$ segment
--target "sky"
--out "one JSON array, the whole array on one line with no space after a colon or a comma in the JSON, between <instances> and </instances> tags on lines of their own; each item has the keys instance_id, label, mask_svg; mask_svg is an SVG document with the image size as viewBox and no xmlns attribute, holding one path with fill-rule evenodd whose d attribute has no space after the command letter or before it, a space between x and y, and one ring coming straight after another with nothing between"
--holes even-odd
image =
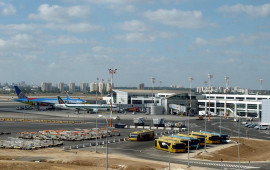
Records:
<instances>
[{"instance_id":1,"label":"sky","mask_svg":"<svg viewBox=\"0 0 270 170\"><path fill-rule=\"evenodd\" d=\"M214 86L225 86L225 76L229 76L229 85L253 89L260 89L259 79L263 79L262 86L264 90L270 90L270 2L266 0L255 1L251 0L228 0L224 1L210 0L78 0L9 0L0 2L0 15L1 19L0 26L0 83L25 81L29 84L41 84L41 82L51 82L55 84L59 82L74 82L78 84L82 82L95 82L97 77L107 82L111 77L108 70L111 68L118 69L113 79L115 86L123 86L132 87L144 82L146 86L152 86L150 77L155 77L156 81L154 86L168 86L172 84L177 84L190 87L189 77L193 77L192 87L203 86L205 81L209 81L208 74L214 75L210 83Z\"/></svg>"}]
</instances>

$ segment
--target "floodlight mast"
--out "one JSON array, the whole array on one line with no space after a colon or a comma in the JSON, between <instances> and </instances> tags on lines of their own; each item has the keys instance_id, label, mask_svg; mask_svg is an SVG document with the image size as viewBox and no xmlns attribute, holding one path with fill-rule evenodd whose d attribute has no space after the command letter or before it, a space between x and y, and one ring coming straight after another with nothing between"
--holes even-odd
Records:
<instances>
[{"instance_id":1,"label":"floodlight mast","mask_svg":"<svg viewBox=\"0 0 270 170\"><path fill-rule=\"evenodd\" d=\"M153 77L151 78L152 84L152 104L154 104L154 93L153 95L154 88L155 78Z\"/></svg>"},{"instance_id":2,"label":"floodlight mast","mask_svg":"<svg viewBox=\"0 0 270 170\"><path fill-rule=\"evenodd\" d=\"M259 79L260 83L260 93L262 96L262 87L263 79Z\"/></svg>"},{"instance_id":3,"label":"floodlight mast","mask_svg":"<svg viewBox=\"0 0 270 170\"><path fill-rule=\"evenodd\" d=\"M210 121L210 91L212 91L211 86L211 80L213 77L213 75L212 74L208 74L209 82L209 110L208 117L208 121Z\"/></svg>"},{"instance_id":4,"label":"floodlight mast","mask_svg":"<svg viewBox=\"0 0 270 170\"><path fill-rule=\"evenodd\" d=\"M98 82L99 78L96 78L97 81L96 84L95 88L96 92L96 106L97 104L97 96L98 86ZM97 154L97 136L96 134L95 144L96 142L95 147L95 151ZM96 112L96 131L97 129L97 110Z\"/></svg>"},{"instance_id":5,"label":"floodlight mast","mask_svg":"<svg viewBox=\"0 0 270 170\"><path fill-rule=\"evenodd\" d=\"M109 74L111 74L111 101L110 102L111 106L110 121L110 127L112 127L112 109L113 95L113 75L116 74L117 69L112 69L114 68L110 69L107 70L109 70Z\"/></svg>"},{"instance_id":6,"label":"floodlight mast","mask_svg":"<svg viewBox=\"0 0 270 170\"><path fill-rule=\"evenodd\" d=\"M189 125L190 124L189 119L189 115L190 112L191 114L191 106L192 106L191 102L192 88L191 90L192 80L194 80L193 77L189 77L190 85L190 105L189 113L188 113L187 111L188 115L187 114L188 117L188 138L189 136L190 129L189 128L190 128ZM190 143L190 138L188 141L188 167L190 167L190 149L189 151Z\"/></svg>"}]
</instances>

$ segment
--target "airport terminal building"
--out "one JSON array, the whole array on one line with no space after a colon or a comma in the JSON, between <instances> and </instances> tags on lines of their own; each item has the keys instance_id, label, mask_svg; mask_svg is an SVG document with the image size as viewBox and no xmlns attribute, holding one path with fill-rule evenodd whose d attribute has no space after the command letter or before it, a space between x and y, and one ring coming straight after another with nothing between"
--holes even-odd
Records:
<instances>
[{"instance_id":1,"label":"airport terminal building","mask_svg":"<svg viewBox=\"0 0 270 170\"><path fill-rule=\"evenodd\" d=\"M181 113L186 114L190 109L190 94L186 91L173 91L157 90L153 93L149 90L114 90L113 98L115 104L123 105L127 107L133 107L148 108L151 114L177 114ZM270 99L270 95L266 95L236 94L201 94L197 95L191 94L191 109L192 113L197 114L201 111L208 111L210 104L210 111L218 115L226 113L227 116L234 117L255 117L259 118L262 112L262 99ZM110 97L104 97L108 104L110 101Z\"/></svg>"},{"instance_id":2,"label":"airport terminal building","mask_svg":"<svg viewBox=\"0 0 270 170\"><path fill-rule=\"evenodd\" d=\"M262 100L265 99L270 99L270 95L263 95L233 94L203 94L204 98L205 99L198 100L198 103L199 111L205 111L209 109L209 102L210 104L210 111L213 112L218 115L220 114L224 115L225 111L228 116L232 116L237 117L237 116L246 117L255 117L259 118L261 114L262 108Z\"/></svg>"},{"instance_id":3,"label":"airport terminal building","mask_svg":"<svg viewBox=\"0 0 270 170\"><path fill-rule=\"evenodd\" d=\"M190 96L187 91L167 90L155 90L155 93L152 93L151 90L112 90L114 91L113 98L115 104L123 105L129 107L134 107L147 108L150 110L151 114L178 114L182 113L185 114L190 108ZM191 106L193 114L198 112L198 101L196 96L192 94L191 99ZM110 101L110 97L105 97L103 98L108 104Z\"/></svg>"}]
</instances>

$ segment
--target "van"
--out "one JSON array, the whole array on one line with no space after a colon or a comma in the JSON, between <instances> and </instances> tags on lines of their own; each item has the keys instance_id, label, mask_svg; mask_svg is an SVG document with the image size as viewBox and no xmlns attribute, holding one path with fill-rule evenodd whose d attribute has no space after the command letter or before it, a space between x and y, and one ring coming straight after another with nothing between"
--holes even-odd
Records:
<instances>
[{"instance_id":1,"label":"van","mask_svg":"<svg viewBox=\"0 0 270 170\"><path fill-rule=\"evenodd\" d=\"M259 125L253 128L256 128L254 129L261 130L268 130L269 129L269 125Z\"/></svg>"}]
</instances>

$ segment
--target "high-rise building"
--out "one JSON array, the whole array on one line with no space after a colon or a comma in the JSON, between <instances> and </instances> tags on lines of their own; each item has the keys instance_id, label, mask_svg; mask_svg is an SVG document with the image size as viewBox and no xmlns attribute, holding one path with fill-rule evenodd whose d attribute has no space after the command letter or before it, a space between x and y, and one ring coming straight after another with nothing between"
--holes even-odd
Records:
<instances>
[{"instance_id":1,"label":"high-rise building","mask_svg":"<svg viewBox=\"0 0 270 170\"><path fill-rule=\"evenodd\" d=\"M144 88L144 83L140 83L139 85L138 83L138 88L136 89L143 90Z\"/></svg>"},{"instance_id":2,"label":"high-rise building","mask_svg":"<svg viewBox=\"0 0 270 170\"><path fill-rule=\"evenodd\" d=\"M80 83L80 91L85 93L86 91L86 85L88 84L84 83Z\"/></svg>"},{"instance_id":3,"label":"high-rise building","mask_svg":"<svg viewBox=\"0 0 270 170\"><path fill-rule=\"evenodd\" d=\"M91 92L98 90L97 88L97 84L94 82L93 82L89 84L90 89L90 93Z\"/></svg>"},{"instance_id":4,"label":"high-rise building","mask_svg":"<svg viewBox=\"0 0 270 170\"><path fill-rule=\"evenodd\" d=\"M75 83L74 82L70 82L69 85L69 91L70 93L75 92Z\"/></svg>"},{"instance_id":5,"label":"high-rise building","mask_svg":"<svg viewBox=\"0 0 270 170\"><path fill-rule=\"evenodd\" d=\"M102 82L100 82L99 85L99 89L98 89L101 94L105 88L105 84Z\"/></svg>"},{"instance_id":6,"label":"high-rise building","mask_svg":"<svg viewBox=\"0 0 270 170\"><path fill-rule=\"evenodd\" d=\"M59 82L58 84L58 88L60 92L64 92L64 83L63 82Z\"/></svg>"},{"instance_id":7,"label":"high-rise building","mask_svg":"<svg viewBox=\"0 0 270 170\"><path fill-rule=\"evenodd\" d=\"M110 92L111 88L111 83L106 83L106 91L109 92Z\"/></svg>"},{"instance_id":8,"label":"high-rise building","mask_svg":"<svg viewBox=\"0 0 270 170\"><path fill-rule=\"evenodd\" d=\"M41 86L41 90L44 92L51 92L52 90L52 83L50 82L42 82Z\"/></svg>"}]
</instances>

